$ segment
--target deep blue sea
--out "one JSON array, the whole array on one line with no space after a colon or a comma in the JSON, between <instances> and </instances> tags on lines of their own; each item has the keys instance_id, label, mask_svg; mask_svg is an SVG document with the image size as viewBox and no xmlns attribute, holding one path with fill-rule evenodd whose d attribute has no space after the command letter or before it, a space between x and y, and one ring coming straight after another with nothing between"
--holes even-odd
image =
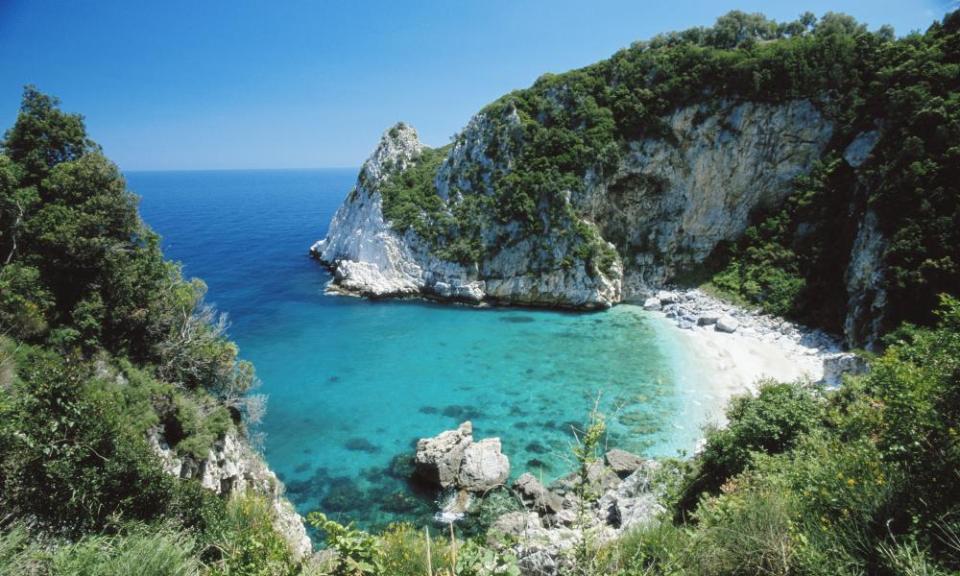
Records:
<instances>
[{"instance_id":1,"label":"deep blue sea","mask_svg":"<svg viewBox=\"0 0 960 576\"><path fill-rule=\"evenodd\" d=\"M671 455L693 449L711 404L695 359L686 356L674 327L637 307L624 305L605 312L571 313L521 309L482 309L407 301L374 301L323 294L330 275L307 255L310 244L324 236L330 219L354 183L357 169L330 170L139 172L127 173L129 188L142 197L141 212L146 222L162 235L166 255L183 263L186 276L201 277L209 286L208 300L231 317L230 335L238 342L243 357L254 362L270 405L260 428L266 460L286 483L291 499L303 513L317 509L370 528L397 519L417 519L431 510L431 503L413 498L392 460L410 454L416 440L472 419L476 437L500 436L516 475L529 470L549 480L570 471L571 426L582 422L597 398L608 419L611 444L648 455Z\"/></svg>"}]
</instances>

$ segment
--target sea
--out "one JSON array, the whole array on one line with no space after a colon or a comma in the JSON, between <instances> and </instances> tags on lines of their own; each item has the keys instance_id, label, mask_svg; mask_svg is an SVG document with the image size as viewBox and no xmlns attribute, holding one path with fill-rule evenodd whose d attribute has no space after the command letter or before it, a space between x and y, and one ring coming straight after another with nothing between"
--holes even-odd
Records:
<instances>
[{"instance_id":1,"label":"sea","mask_svg":"<svg viewBox=\"0 0 960 576\"><path fill-rule=\"evenodd\" d=\"M317 510L368 529L399 521L426 522L436 509L437 495L408 481L415 442L471 420L475 438L499 437L515 476L528 471L548 483L572 471L576 434L594 409L603 415L608 431L604 444L649 456L680 456L693 452L704 426L717 409L706 384L709 376L668 321L637 306L621 305L606 311L577 313L506 307L481 308L413 300L375 300L326 294L330 273L307 254L311 244L324 236L333 215L356 181L357 168L345 169L127 172L128 187L141 197L142 218L161 235L166 256L182 263L185 276L201 278L208 286L207 300L230 318L229 336L239 344L242 358L253 361L261 384L256 392L268 396L267 415L250 431L270 466L286 484L288 496L302 514Z\"/></svg>"}]
</instances>

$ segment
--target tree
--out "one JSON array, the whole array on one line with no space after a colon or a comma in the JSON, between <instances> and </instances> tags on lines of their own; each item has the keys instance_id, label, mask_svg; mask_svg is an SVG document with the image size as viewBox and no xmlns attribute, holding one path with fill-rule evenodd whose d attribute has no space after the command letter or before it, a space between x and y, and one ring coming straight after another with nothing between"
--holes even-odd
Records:
<instances>
[{"instance_id":1,"label":"tree","mask_svg":"<svg viewBox=\"0 0 960 576\"><path fill-rule=\"evenodd\" d=\"M78 114L68 114L58 110L59 100L39 92L33 85L27 85L24 90L20 113L14 126L5 135L4 150L9 157L26 171L21 182L21 186L32 186L40 182L54 166L60 163L77 159L85 153L98 149L94 143L88 139L82 117Z\"/></svg>"}]
</instances>

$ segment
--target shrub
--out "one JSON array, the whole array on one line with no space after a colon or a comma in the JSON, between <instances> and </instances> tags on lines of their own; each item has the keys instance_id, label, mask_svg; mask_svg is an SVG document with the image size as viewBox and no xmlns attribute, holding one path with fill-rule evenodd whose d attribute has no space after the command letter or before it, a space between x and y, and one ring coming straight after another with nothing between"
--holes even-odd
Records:
<instances>
[{"instance_id":1,"label":"shrub","mask_svg":"<svg viewBox=\"0 0 960 576\"><path fill-rule=\"evenodd\" d=\"M196 576L201 568L196 556L195 543L191 535L174 527L162 524L154 526L129 526L119 534L87 536L75 542L37 539L21 525L17 524L0 532L0 574L68 576L127 576L133 574L140 576Z\"/></svg>"},{"instance_id":2,"label":"shrub","mask_svg":"<svg viewBox=\"0 0 960 576\"><path fill-rule=\"evenodd\" d=\"M704 450L699 460L699 467L691 477L680 499L680 513L692 511L702 493L715 494L725 482L745 470L751 462L754 453L779 454L791 449L802 435L818 424L819 408L814 392L797 384L765 382L761 385L757 397L743 396L732 400L727 412L729 423L727 427L709 432Z\"/></svg>"},{"instance_id":3,"label":"shrub","mask_svg":"<svg viewBox=\"0 0 960 576\"><path fill-rule=\"evenodd\" d=\"M751 486L707 501L696 511L700 525L690 545L692 571L699 574L753 574L788 575L794 572L798 550L803 545L794 528L794 501L789 493L761 486Z\"/></svg>"},{"instance_id":4,"label":"shrub","mask_svg":"<svg viewBox=\"0 0 960 576\"><path fill-rule=\"evenodd\" d=\"M1 390L0 444L6 448L0 459L4 507L17 515L29 515L50 526L80 531L103 527L112 516L147 519L160 514L170 497L171 479L161 471L143 436L130 426L112 400L91 379L90 370L73 358L63 358L51 352L25 347L17 357L17 378L11 390Z\"/></svg>"},{"instance_id":5,"label":"shrub","mask_svg":"<svg viewBox=\"0 0 960 576\"><path fill-rule=\"evenodd\" d=\"M274 528L275 514L268 498L251 493L233 495L223 509L208 507L204 520L204 538L207 549L203 556L210 576L283 576L296 574L297 565L293 560L289 546L282 536Z\"/></svg>"}]
</instances>

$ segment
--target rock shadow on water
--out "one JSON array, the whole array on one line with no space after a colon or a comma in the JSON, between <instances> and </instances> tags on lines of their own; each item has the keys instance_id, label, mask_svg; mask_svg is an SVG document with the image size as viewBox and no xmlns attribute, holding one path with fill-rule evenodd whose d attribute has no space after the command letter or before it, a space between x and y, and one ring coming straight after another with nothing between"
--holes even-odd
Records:
<instances>
[{"instance_id":1,"label":"rock shadow on water","mask_svg":"<svg viewBox=\"0 0 960 576\"><path fill-rule=\"evenodd\" d=\"M443 408L442 415L448 417L458 419L462 421L467 420L473 420L483 416L484 412L475 406L469 405L451 405Z\"/></svg>"},{"instance_id":2,"label":"rock shadow on water","mask_svg":"<svg viewBox=\"0 0 960 576\"><path fill-rule=\"evenodd\" d=\"M528 412L524 408L519 405L514 404L510 406L508 414L512 417L517 417L526 415Z\"/></svg>"},{"instance_id":3,"label":"rock shadow on water","mask_svg":"<svg viewBox=\"0 0 960 576\"><path fill-rule=\"evenodd\" d=\"M357 452L363 452L373 454L379 453L381 448L364 438L356 437L347 440L344 444L344 446L347 450Z\"/></svg>"},{"instance_id":4,"label":"rock shadow on water","mask_svg":"<svg viewBox=\"0 0 960 576\"><path fill-rule=\"evenodd\" d=\"M537 454L545 454L549 452L548 448L542 444L536 441L534 441L529 443L525 446L525 450L530 453Z\"/></svg>"},{"instance_id":5,"label":"rock shadow on water","mask_svg":"<svg viewBox=\"0 0 960 576\"><path fill-rule=\"evenodd\" d=\"M532 458L526 461L526 466L528 470L540 470L547 471L551 470L551 466L546 462L538 458Z\"/></svg>"},{"instance_id":6,"label":"rock shadow on water","mask_svg":"<svg viewBox=\"0 0 960 576\"><path fill-rule=\"evenodd\" d=\"M355 484L349 477L336 477L331 480L326 495L320 500L320 504L323 510L329 512L345 513L354 510L358 510L366 504L365 492Z\"/></svg>"},{"instance_id":7,"label":"rock shadow on water","mask_svg":"<svg viewBox=\"0 0 960 576\"><path fill-rule=\"evenodd\" d=\"M293 501L300 503L317 499L323 494L330 480L329 470L324 467L317 467L312 475L305 479L295 479L285 482L286 492Z\"/></svg>"},{"instance_id":8,"label":"rock shadow on water","mask_svg":"<svg viewBox=\"0 0 960 576\"><path fill-rule=\"evenodd\" d=\"M523 324L535 322L535 318L531 316L511 315L509 316L500 316L499 321L507 323L516 324Z\"/></svg>"}]
</instances>

